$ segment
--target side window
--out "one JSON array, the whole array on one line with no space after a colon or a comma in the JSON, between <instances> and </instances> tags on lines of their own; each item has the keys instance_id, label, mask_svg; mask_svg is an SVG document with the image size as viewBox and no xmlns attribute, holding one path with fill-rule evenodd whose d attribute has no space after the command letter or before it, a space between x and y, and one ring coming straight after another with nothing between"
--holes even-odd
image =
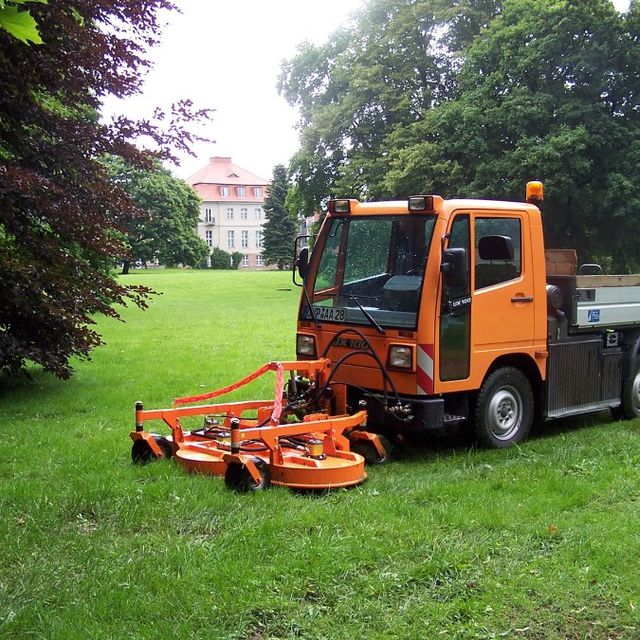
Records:
<instances>
[{"instance_id":1,"label":"side window","mask_svg":"<svg viewBox=\"0 0 640 640\"><path fill-rule=\"evenodd\" d=\"M521 273L521 224L518 218L480 217L475 219L475 286L476 290L511 280L518 277Z\"/></svg>"},{"instance_id":2,"label":"side window","mask_svg":"<svg viewBox=\"0 0 640 640\"><path fill-rule=\"evenodd\" d=\"M459 215L454 220L449 238L448 245L448 249L458 248L462 248L466 250L468 257L469 253L470 235L469 214ZM467 287L461 287L449 292L449 295L453 298L470 294ZM467 274L469 268L467 261Z\"/></svg>"}]
</instances>

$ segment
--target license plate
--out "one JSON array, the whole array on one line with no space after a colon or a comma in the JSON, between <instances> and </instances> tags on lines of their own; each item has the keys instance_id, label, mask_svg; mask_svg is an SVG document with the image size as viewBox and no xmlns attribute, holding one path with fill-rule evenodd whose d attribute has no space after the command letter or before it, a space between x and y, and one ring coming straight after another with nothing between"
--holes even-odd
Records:
<instances>
[{"instance_id":1,"label":"license plate","mask_svg":"<svg viewBox=\"0 0 640 640\"><path fill-rule=\"evenodd\" d=\"M317 320L339 322L343 322L345 318L345 309L340 307L314 306L314 310Z\"/></svg>"}]
</instances>

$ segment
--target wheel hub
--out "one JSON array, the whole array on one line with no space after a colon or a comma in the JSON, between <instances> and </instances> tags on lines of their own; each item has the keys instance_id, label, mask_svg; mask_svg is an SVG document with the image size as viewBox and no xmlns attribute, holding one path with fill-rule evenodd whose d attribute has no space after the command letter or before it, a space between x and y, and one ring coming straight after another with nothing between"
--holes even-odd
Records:
<instances>
[{"instance_id":1,"label":"wheel hub","mask_svg":"<svg viewBox=\"0 0 640 640\"><path fill-rule=\"evenodd\" d=\"M490 401L488 409L489 415L489 426L493 435L498 439L503 440L511 438L516 431L520 428L523 413L522 406L522 400L518 391L514 388L509 386L499 389Z\"/></svg>"}]
</instances>

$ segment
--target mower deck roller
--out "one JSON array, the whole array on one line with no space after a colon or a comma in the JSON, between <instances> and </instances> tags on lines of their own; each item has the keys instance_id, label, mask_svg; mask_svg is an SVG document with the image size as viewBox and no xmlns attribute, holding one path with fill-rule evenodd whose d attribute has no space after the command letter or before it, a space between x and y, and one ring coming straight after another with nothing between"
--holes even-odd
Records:
<instances>
[{"instance_id":1,"label":"mower deck roller","mask_svg":"<svg viewBox=\"0 0 640 640\"><path fill-rule=\"evenodd\" d=\"M270 362L235 384L208 393L175 399L171 409L145 410L140 402L136 403L136 429L130 435L133 441L132 456L135 462L174 456L180 465L190 472L222 476L230 488L241 491L261 489L273 484L300 489L326 489L357 485L366 479L363 456L350 450L350 439L366 442L383 456L384 450L377 436L361 430L366 424L367 416L365 409L349 414L346 409L346 395L342 385L328 385L331 361L324 359L308 361ZM270 371L274 371L276 379L274 400L197 404L230 393ZM144 422L161 419L171 430L171 436L165 437L144 431ZM198 430L184 431L179 420L195 416L204 416L204 426ZM285 372L289 372L290 378L285 386Z\"/></svg>"}]
</instances>

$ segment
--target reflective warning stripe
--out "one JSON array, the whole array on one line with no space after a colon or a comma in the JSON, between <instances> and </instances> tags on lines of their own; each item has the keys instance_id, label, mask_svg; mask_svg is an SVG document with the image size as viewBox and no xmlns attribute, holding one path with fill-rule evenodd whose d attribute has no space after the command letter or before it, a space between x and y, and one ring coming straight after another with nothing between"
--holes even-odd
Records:
<instances>
[{"instance_id":1,"label":"reflective warning stripe","mask_svg":"<svg viewBox=\"0 0 640 640\"><path fill-rule=\"evenodd\" d=\"M433 393L433 381L434 363L433 358L434 352L433 345L425 344L419 344L417 350L417 371L416 375L417 387L417 395L427 395Z\"/></svg>"}]
</instances>

